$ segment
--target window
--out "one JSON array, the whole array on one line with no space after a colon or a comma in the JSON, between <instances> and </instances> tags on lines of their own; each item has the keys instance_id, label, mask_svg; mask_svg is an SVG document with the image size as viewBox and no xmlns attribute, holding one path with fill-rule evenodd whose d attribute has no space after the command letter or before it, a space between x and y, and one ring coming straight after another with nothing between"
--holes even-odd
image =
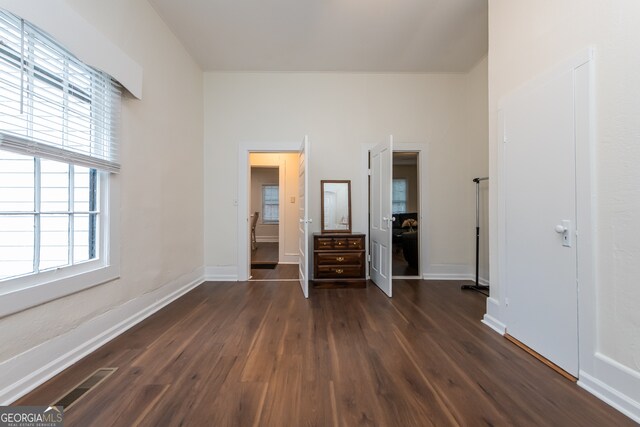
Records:
<instances>
[{"instance_id":1,"label":"window","mask_svg":"<svg viewBox=\"0 0 640 427\"><path fill-rule=\"evenodd\" d=\"M24 20L0 9L0 295L3 289L17 290L6 285L20 280L28 287L109 266L109 226L111 217L106 209L111 196L111 174L119 170L116 134L119 113L120 91L118 84L107 75L84 64L44 33ZM69 292L79 290L61 286ZM92 280L82 280L88 285Z\"/></svg>"},{"instance_id":2,"label":"window","mask_svg":"<svg viewBox=\"0 0 640 427\"><path fill-rule=\"evenodd\" d=\"M99 256L98 236L99 210L99 175L96 170L49 160L0 151L0 279L31 273L78 263L94 259Z\"/></svg>"},{"instance_id":3,"label":"window","mask_svg":"<svg viewBox=\"0 0 640 427\"><path fill-rule=\"evenodd\" d=\"M407 179L393 179L392 198L392 213L405 213L407 210Z\"/></svg>"},{"instance_id":4,"label":"window","mask_svg":"<svg viewBox=\"0 0 640 427\"><path fill-rule=\"evenodd\" d=\"M262 190L262 210L263 224L278 224L279 220L279 190L278 185L270 184L268 185L263 185Z\"/></svg>"}]
</instances>

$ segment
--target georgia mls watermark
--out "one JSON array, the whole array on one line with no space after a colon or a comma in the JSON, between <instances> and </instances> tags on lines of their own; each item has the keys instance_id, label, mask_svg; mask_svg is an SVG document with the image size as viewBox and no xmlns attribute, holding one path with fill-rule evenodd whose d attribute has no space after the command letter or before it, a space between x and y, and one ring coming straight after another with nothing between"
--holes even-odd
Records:
<instances>
[{"instance_id":1,"label":"georgia mls watermark","mask_svg":"<svg viewBox=\"0 0 640 427\"><path fill-rule=\"evenodd\" d=\"M2 406L0 409L0 427L63 427L63 406Z\"/></svg>"}]
</instances>

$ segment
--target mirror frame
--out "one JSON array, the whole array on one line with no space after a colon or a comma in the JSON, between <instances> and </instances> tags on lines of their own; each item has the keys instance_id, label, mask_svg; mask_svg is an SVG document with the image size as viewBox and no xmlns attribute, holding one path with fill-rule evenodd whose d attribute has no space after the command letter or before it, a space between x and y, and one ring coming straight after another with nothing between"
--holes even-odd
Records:
<instances>
[{"instance_id":1,"label":"mirror frame","mask_svg":"<svg viewBox=\"0 0 640 427\"><path fill-rule=\"evenodd\" d=\"M351 180L321 180L321 233L345 233L350 234L352 231L352 220L351 197ZM347 193L348 197L348 229L343 229L337 230L325 229L324 210L324 198L325 184L327 183L346 183L348 191Z\"/></svg>"}]
</instances>

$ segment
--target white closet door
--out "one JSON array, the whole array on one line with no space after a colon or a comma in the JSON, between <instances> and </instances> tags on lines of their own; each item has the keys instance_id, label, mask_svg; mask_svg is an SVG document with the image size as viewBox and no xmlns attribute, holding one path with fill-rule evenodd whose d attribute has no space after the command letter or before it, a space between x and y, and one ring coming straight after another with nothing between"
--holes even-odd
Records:
<instances>
[{"instance_id":1,"label":"white closet door","mask_svg":"<svg viewBox=\"0 0 640 427\"><path fill-rule=\"evenodd\" d=\"M514 337L574 376L578 376L578 330L576 212L576 176L575 91L588 90L588 87L575 87L573 68L567 68L541 80L511 97L501 110L504 147L505 243L505 276L507 287L507 333Z\"/></svg>"}]
</instances>

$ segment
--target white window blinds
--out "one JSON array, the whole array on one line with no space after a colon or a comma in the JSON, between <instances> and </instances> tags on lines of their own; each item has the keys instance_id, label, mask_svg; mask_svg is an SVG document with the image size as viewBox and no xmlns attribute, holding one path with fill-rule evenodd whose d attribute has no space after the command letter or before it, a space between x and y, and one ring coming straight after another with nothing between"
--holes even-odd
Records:
<instances>
[{"instance_id":1,"label":"white window blinds","mask_svg":"<svg viewBox=\"0 0 640 427\"><path fill-rule=\"evenodd\" d=\"M393 184L392 191L392 213L403 213L407 212L407 179L393 179L392 184Z\"/></svg>"},{"instance_id":2,"label":"white window blinds","mask_svg":"<svg viewBox=\"0 0 640 427\"><path fill-rule=\"evenodd\" d=\"M88 66L76 58L44 33L27 22L5 11L0 10L0 149L37 157L113 172L119 171L117 135L120 99L120 87L109 75Z\"/></svg>"},{"instance_id":3,"label":"white window blinds","mask_svg":"<svg viewBox=\"0 0 640 427\"><path fill-rule=\"evenodd\" d=\"M263 224L277 224L279 220L279 189L278 185L263 185L262 189L263 197L263 209L262 213L263 217Z\"/></svg>"}]
</instances>

